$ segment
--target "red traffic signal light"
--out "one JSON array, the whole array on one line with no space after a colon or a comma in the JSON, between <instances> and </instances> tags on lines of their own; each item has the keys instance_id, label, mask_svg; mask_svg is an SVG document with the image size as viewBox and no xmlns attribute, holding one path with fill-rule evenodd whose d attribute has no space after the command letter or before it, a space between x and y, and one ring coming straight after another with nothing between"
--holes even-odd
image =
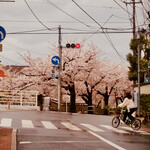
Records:
<instances>
[{"instance_id":1,"label":"red traffic signal light","mask_svg":"<svg viewBox=\"0 0 150 150\"><path fill-rule=\"evenodd\" d=\"M76 44L72 43L73 44L67 43L66 46L66 48L80 48L80 44Z\"/></svg>"},{"instance_id":2,"label":"red traffic signal light","mask_svg":"<svg viewBox=\"0 0 150 150\"><path fill-rule=\"evenodd\" d=\"M80 44L76 44L76 48L80 48Z\"/></svg>"}]
</instances>

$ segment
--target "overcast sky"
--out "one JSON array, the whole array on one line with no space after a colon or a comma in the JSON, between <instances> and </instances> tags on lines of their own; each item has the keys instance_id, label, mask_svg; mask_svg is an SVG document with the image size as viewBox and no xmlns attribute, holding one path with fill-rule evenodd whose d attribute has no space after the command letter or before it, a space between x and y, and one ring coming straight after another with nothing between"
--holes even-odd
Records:
<instances>
[{"instance_id":1,"label":"overcast sky","mask_svg":"<svg viewBox=\"0 0 150 150\"><path fill-rule=\"evenodd\" d=\"M79 44L82 39L87 38L86 45L92 42L105 53L105 57L113 62L118 63L123 63L127 64L126 55L130 52L129 48L129 44L132 37L132 33L109 33L113 31L120 32L132 32L132 5L125 5L122 0L73 0L84 10L82 10L71 0L26 0L26 2L23 0L15 0L15 2L0 2L0 26L4 27L7 33L5 39L1 43L3 46L3 50L0 55L1 64L6 65L25 65L25 63L18 54L19 53L23 54L30 50L32 57L41 57L46 58L49 54L58 55L51 51L52 45L54 43L58 44L58 26L61 25L62 30L62 45L65 46L68 41L77 41ZM146 11L150 11L149 4L150 4L150 0L144 0L143 4L136 4L136 27L147 28L148 20L147 21L148 16ZM24 33L24 31L32 31L32 33L51 33L49 34L11 34L19 32ZM105 33L108 32L109 34L92 34L98 30L101 32L101 27L103 27ZM113 44L115 48L110 44L106 36L111 38ZM114 30L107 30L104 28L111 28ZM33 30L44 30L36 32ZM70 33L68 34L63 34L64 33ZM136 0L137 2L141 0ZM90 18L91 16L93 20Z\"/></svg>"}]
</instances>

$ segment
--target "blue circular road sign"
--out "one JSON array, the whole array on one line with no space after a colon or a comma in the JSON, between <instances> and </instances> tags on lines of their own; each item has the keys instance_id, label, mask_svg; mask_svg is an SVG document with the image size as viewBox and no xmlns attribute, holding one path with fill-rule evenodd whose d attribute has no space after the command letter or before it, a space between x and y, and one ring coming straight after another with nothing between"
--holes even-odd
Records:
<instances>
[{"instance_id":1,"label":"blue circular road sign","mask_svg":"<svg viewBox=\"0 0 150 150\"><path fill-rule=\"evenodd\" d=\"M69 90L69 87L65 87L65 90Z\"/></svg>"},{"instance_id":2,"label":"blue circular road sign","mask_svg":"<svg viewBox=\"0 0 150 150\"><path fill-rule=\"evenodd\" d=\"M61 58L57 56L53 56L51 60L52 64L57 65L59 65L61 61L60 59Z\"/></svg>"},{"instance_id":3,"label":"blue circular road sign","mask_svg":"<svg viewBox=\"0 0 150 150\"><path fill-rule=\"evenodd\" d=\"M3 39L4 41L5 35L6 37L6 32L4 28L1 26L0 27L0 43Z\"/></svg>"}]
</instances>

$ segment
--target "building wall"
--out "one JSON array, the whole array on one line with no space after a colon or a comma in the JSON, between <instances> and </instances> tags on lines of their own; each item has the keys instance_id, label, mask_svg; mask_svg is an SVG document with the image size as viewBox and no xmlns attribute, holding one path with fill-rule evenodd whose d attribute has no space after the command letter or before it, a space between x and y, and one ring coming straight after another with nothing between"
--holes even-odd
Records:
<instances>
[{"instance_id":1,"label":"building wall","mask_svg":"<svg viewBox=\"0 0 150 150\"><path fill-rule=\"evenodd\" d=\"M146 85L141 85L140 90L141 94L150 94L150 84L144 84ZM138 87L134 87L134 91L138 92Z\"/></svg>"}]
</instances>

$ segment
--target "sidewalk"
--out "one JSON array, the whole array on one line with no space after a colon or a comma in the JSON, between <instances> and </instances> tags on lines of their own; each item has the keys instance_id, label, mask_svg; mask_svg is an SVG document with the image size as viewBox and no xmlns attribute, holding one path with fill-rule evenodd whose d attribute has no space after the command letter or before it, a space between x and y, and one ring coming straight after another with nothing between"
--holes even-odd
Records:
<instances>
[{"instance_id":1,"label":"sidewalk","mask_svg":"<svg viewBox=\"0 0 150 150\"><path fill-rule=\"evenodd\" d=\"M1 128L0 126L0 150L16 150L16 130L15 130L8 128Z\"/></svg>"},{"instance_id":2,"label":"sidewalk","mask_svg":"<svg viewBox=\"0 0 150 150\"><path fill-rule=\"evenodd\" d=\"M0 128L0 150L11 150L11 145L12 133L12 129Z\"/></svg>"}]
</instances>

